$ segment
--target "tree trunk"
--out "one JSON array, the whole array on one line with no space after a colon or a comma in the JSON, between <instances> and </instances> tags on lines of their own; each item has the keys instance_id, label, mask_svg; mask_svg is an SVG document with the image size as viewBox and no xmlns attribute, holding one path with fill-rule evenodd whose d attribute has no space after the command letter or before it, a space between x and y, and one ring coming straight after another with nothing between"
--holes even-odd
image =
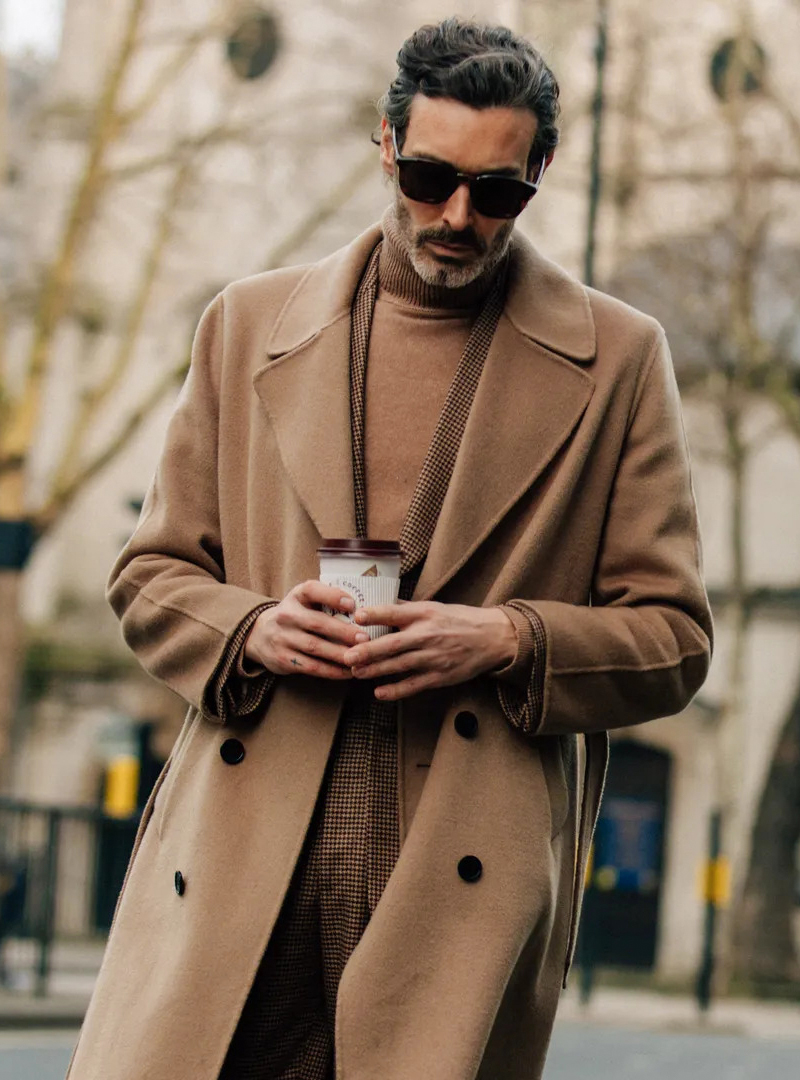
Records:
<instances>
[{"instance_id":1,"label":"tree trunk","mask_svg":"<svg viewBox=\"0 0 800 1080\"><path fill-rule=\"evenodd\" d=\"M743 892L736 915L735 932L735 966L737 974L753 983L780 985L800 982L800 965L793 925L797 909L797 847L800 840L800 690L778 740L766 778L752 833L752 850Z\"/></svg>"},{"instance_id":2,"label":"tree trunk","mask_svg":"<svg viewBox=\"0 0 800 1080\"><path fill-rule=\"evenodd\" d=\"M22 571L15 569L0 569L0 791L4 790L9 778L11 733L18 700L23 653L23 622L20 608L22 579Z\"/></svg>"}]
</instances>

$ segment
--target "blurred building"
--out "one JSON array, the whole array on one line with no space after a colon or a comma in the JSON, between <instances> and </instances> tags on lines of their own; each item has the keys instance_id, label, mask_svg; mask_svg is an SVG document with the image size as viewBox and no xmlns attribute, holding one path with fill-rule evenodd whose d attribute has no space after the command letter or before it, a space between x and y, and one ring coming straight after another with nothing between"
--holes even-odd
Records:
<instances>
[{"instance_id":1,"label":"blurred building","mask_svg":"<svg viewBox=\"0 0 800 1080\"><path fill-rule=\"evenodd\" d=\"M706 571L718 614L719 646L709 684L685 714L620 734L630 775L651 776L652 785L610 792L620 816L604 825L609 860L597 886L640 896L653 922L652 959L662 980L686 980L697 968L704 919L697 879L706 854L708 821L720 789L729 801L730 843L742 887L771 760L800 685L800 447L769 391L769 371L726 394L726 380L740 352L780 355L790 367L800 361L796 284L800 257L800 81L793 45L800 32L800 8L789 0L762 0L743 22L742 5L726 0L649 5L611 0L604 123L597 283L658 316L667 328L682 385L704 535ZM104 197L79 266L79 288L58 336L58 361L33 470L43 489L64 452L63 433L79 407L75 391L130 350L131 364L117 390L93 419L93 446L101 446L167 371L181 363L203 305L228 281L274 265L307 261L333 250L378 218L389 199L369 137L376 124L375 102L391 77L395 51L413 27L455 11L508 21L543 45L563 85L564 135L555 164L519 226L545 253L581 276L586 239L596 6L592 1L480 3L360 0L156 0L125 77L123 100L135 116L109 155ZM182 711L131 672L102 593L110 564L135 523L135 509L154 470L174 395L166 393L118 456L96 476L36 553L27 576L27 612L36 636L66 659L57 680L29 698L16 760L16 790L50 800L91 801L104 766L103 732L118 730L119 718L161 724L164 753ZM86 152L99 94L124 31L128 0L67 0L62 49L45 81L37 80L35 122L15 126L12 147L17 226L1 248L15 264L20 304L10 343L20 357L29 339L24 287L57 249ZM744 465L735 473L725 401L735 400ZM747 589L746 626L738 622L735 587ZM746 85L746 103L731 90Z\"/></svg>"}]
</instances>

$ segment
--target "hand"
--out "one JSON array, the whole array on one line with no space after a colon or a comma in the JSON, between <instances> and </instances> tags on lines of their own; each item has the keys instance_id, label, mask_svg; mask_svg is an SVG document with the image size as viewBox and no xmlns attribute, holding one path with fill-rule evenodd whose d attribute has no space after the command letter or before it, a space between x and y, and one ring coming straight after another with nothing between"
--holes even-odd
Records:
<instances>
[{"instance_id":1,"label":"hand","mask_svg":"<svg viewBox=\"0 0 800 1080\"><path fill-rule=\"evenodd\" d=\"M344 660L344 653L355 644L369 640L368 635L358 627L319 610L321 604L350 616L356 606L352 598L340 589L309 580L293 588L279 604L262 612L255 621L245 642L245 656L276 674L303 674L321 678L340 680L353 678L350 667Z\"/></svg>"},{"instance_id":2,"label":"hand","mask_svg":"<svg viewBox=\"0 0 800 1080\"><path fill-rule=\"evenodd\" d=\"M381 700L396 700L408 697L425 690L459 684L511 662L517 653L516 631L512 622L499 608L482 608L425 601L358 609L354 617L359 625L387 625L398 628L398 632L354 646L345 652L344 662L351 665L353 676L360 679L374 679L403 676L400 680L377 687L374 695Z\"/></svg>"}]
</instances>

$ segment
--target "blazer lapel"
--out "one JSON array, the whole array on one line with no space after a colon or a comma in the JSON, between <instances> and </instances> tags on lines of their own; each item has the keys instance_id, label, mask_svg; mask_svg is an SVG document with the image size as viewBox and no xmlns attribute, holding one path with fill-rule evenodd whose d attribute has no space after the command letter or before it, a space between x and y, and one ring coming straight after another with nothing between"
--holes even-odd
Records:
<instances>
[{"instance_id":1,"label":"blazer lapel","mask_svg":"<svg viewBox=\"0 0 800 1080\"><path fill-rule=\"evenodd\" d=\"M451 579L550 463L578 425L592 395L595 381L581 366L593 360L595 349L594 324L586 292L578 282L537 254L525 241L515 242L507 302L487 356L443 506L413 599L432 597Z\"/></svg>"}]
</instances>

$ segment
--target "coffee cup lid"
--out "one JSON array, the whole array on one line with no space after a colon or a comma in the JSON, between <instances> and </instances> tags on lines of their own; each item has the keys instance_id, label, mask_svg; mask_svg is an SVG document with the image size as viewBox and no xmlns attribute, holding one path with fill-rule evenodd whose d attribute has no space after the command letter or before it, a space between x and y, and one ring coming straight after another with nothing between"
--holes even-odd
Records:
<instances>
[{"instance_id":1,"label":"coffee cup lid","mask_svg":"<svg viewBox=\"0 0 800 1080\"><path fill-rule=\"evenodd\" d=\"M318 549L319 555L343 556L389 557L402 555L400 546L397 541L363 539L357 538L340 538L336 539L324 538Z\"/></svg>"}]
</instances>

